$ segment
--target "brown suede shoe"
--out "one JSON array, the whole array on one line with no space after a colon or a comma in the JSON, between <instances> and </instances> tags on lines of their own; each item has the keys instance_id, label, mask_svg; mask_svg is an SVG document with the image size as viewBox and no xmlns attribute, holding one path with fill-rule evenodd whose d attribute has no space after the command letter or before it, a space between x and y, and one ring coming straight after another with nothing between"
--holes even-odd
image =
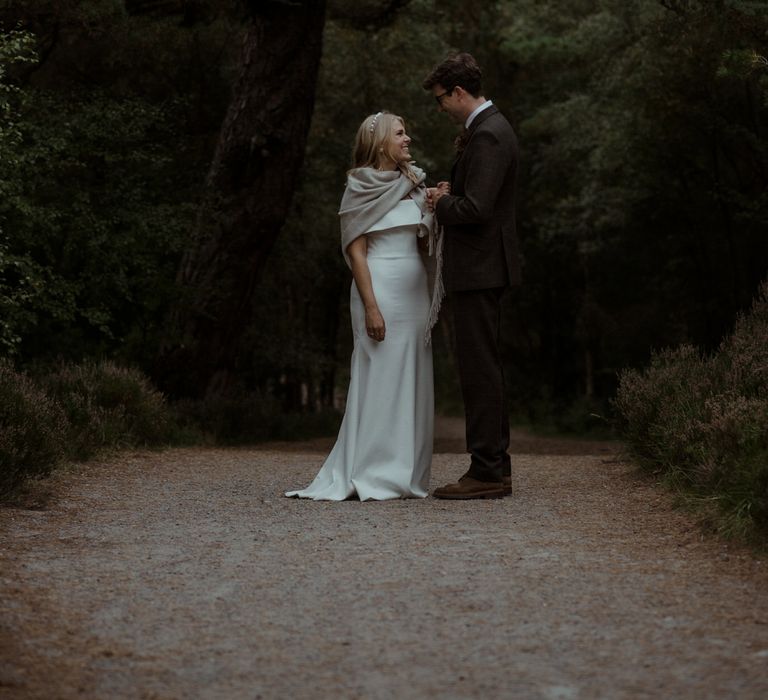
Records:
<instances>
[{"instance_id":1,"label":"brown suede shoe","mask_svg":"<svg viewBox=\"0 0 768 700\"><path fill-rule=\"evenodd\" d=\"M511 475L506 475L502 477L502 481L504 489L504 495L507 496L512 494ZM471 478L468 471L460 477L459 482L466 478Z\"/></svg>"},{"instance_id":2,"label":"brown suede shoe","mask_svg":"<svg viewBox=\"0 0 768 700\"><path fill-rule=\"evenodd\" d=\"M489 482L479 481L469 476L465 475L457 483L446 485L435 490L432 495L437 498L444 499L453 499L457 500L476 499L504 498L505 490L503 482Z\"/></svg>"}]
</instances>

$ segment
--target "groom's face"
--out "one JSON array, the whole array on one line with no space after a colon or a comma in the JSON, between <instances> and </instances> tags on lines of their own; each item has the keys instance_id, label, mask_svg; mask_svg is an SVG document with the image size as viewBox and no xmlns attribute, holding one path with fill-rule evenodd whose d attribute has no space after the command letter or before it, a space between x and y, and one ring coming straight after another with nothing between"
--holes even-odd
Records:
<instances>
[{"instance_id":1,"label":"groom's face","mask_svg":"<svg viewBox=\"0 0 768 700\"><path fill-rule=\"evenodd\" d=\"M465 121L463 106L460 99L460 89L456 88L449 92L440 84L437 84L432 87L432 93L438 105L438 111L447 113L453 122L460 124Z\"/></svg>"}]
</instances>

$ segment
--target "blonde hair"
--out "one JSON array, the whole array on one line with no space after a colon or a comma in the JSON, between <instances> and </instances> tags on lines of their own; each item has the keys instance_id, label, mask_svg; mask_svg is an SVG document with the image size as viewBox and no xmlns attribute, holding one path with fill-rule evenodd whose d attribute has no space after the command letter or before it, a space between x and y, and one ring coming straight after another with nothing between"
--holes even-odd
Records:
<instances>
[{"instance_id":1,"label":"blonde hair","mask_svg":"<svg viewBox=\"0 0 768 700\"><path fill-rule=\"evenodd\" d=\"M363 121L358 129L353 146L351 169L366 167L378 168L385 161L389 160L397 163L398 168L408 177L416 183L416 177L409 163L399 162L395 156L391 137L394 122L399 121L405 129L405 123L402 117L385 111L374 114L368 115Z\"/></svg>"}]
</instances>

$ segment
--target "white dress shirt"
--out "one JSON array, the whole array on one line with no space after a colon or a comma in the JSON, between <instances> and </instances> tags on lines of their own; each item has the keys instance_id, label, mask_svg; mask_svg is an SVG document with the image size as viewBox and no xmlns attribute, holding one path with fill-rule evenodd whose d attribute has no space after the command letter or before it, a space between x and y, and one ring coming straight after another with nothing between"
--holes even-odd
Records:
<instances>
[{"instance_id":1,"label":"white dress shirt","mask_svg":"<svg viewBox=\"0 0 768 700\"><path fill-rule=\"evenodd\" d=\"M492 100L487 100L479 106L470 114L465 123L465 128L469 128L472 122L478 114L492 105Z\"/></svg>"}]
</instances>

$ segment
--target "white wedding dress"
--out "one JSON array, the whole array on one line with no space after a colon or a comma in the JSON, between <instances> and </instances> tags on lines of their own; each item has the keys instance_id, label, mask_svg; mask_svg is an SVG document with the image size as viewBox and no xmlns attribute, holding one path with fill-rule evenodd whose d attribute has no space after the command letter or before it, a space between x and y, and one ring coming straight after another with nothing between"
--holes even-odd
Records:
<instances>
[{"instance_id":1,"label":"white wedding dress","mask_svg":"<svg viewBox=\"0 0 768 700\"><path fill-rule=\"evenodd\" d=\"M367 260L372 279L374 294L385 323L385 339L380 343L367 337L364 308L354 281L350 293L350 307L354 341L346 409L336 443L313 482L303 490L288 492L284 495L319 500L344 500L356 495L362 501L427 496L433 443L434 405L432 352L424 340L430 304L426 269L417 248L417 228L421 215L418 205L411 199L401 201L367 231Z\"/></svg>"}]
</instances>

